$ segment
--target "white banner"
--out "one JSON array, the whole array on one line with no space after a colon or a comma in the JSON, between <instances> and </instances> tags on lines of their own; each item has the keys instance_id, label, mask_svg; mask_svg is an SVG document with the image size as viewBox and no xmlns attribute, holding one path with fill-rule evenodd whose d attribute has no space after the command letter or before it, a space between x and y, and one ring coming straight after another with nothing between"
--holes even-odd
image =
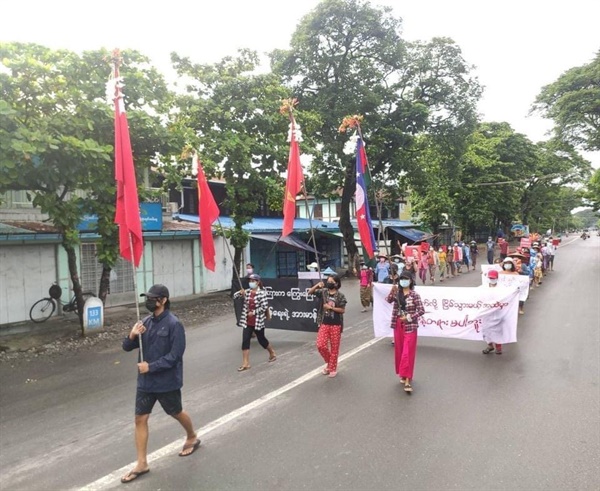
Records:
<instances>
[{"instance_id":1,"label":"white banner","mask_svg":"<svg viewBox=\"0 0 600 491\"><path fill-rule=\"evenodd\" d=\"M498 287L515 288L519 288L519 300L525 302L529 296L530 277L527 275L501 274L498 275ZM500 272L502 269L500 265L495 264L493 265L482 265L481 267L482 285L487 287L489 283L487 276L488 270L495 269Z\"/></svg>"},{"instance_id":2,"label":"white banner","mask_svg":"<svg viewBox=\"0 0 600 491\"><path fill-rule=\"evenodd\" d=\"M435 287L417 286L416 290L421 297L425 310L425 315L419 319L418 336L440 337L501 343L517 342L517 327L519 291L515 288L497 287L493 288ZM394 332L391 328L392 304L385 301L393 285L374 283L373 294L373 317L375 337L392 337Z\"/></svg>"}]
</instances>

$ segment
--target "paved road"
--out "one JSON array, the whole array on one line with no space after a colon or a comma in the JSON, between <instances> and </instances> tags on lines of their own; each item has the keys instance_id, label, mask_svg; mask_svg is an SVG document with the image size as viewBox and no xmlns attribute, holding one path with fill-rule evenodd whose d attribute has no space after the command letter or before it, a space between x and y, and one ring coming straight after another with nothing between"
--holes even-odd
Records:
<instances>
[{"instance_id":1,"label":"paved road","mask_svg":"<svg viewBox=\"0 0 600 491\"><path fill-rule=\"evenodd\" d=\"M270 330L269 337L280 355L276 363L268 364L266 353L254 344L251 351L252 370L238 375L240 335L230 314L201 326L188 326L188 348L185 361L184 403L204 435L200 452L185 460L176 456L182 441L178 425L158 409L151 419L150 452L155 452L150 474L127 486L132 489L259 490L511 489L524 490L598 489L600 460L599 324L600 320L600 237L586 241L576 240L558 250L555 270L531 296L519 321L519 343L506 346L503 356L482 355L480 343L429 338L420 339L413 396L405 396L393 371L393 350L387 340L373 342L371 315L359 313L357 284L348 282L343 287L351 301L341 349L346 355L336 380L317 375L322 364L314 346L314 335ZM0 421L0 489L105 489L121 486L116 478L134 458L132 414L135 382L134 356L116 348L104 352L67 356L52 363L31 363L17 369L1 366ZM476 286L480 275L470 273L447 283L453 286Z\"/></svg>"}]
</instances>

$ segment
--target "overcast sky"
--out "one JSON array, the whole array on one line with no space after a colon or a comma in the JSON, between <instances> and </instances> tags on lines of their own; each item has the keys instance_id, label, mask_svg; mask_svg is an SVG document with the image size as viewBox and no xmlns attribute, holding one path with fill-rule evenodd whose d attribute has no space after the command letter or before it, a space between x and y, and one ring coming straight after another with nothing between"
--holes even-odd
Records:
<instances>
[{"instance_id":1,"label":"overcast sky","mask_svg":"<svg viewBox=\"0 0 600 491\"><path fill-rule=\"evenodd\" d=\"M590 62L600 48L600 0L571 0L567 2L551 2L539 0L506 0L499 2L480 0L373 0L371 4L393 6L395 16L403 18L403 37L408 40L428 40L435 36L448 36L458 43L467 62L476 66L475 73L486 89L478 109L485 121L508 121L515 130L527 134L534 142L543 139L552 122L528 114L531 105L542 86L554 81L567 69ZM244 47L264 52L288 46L290 37L300 19L318 4L319 0L286 1L282 0L171 0L164 2L129 0L95 2L82 0L0 0L0 41L35 42L55 48L67 48L77 51L102 48L134 48L146 54L166 73L169 62L169 53L173 51L199 62L213 62ZM596 166L600 166L598 155L586 154Z\"/></svg>"}]
</instances>

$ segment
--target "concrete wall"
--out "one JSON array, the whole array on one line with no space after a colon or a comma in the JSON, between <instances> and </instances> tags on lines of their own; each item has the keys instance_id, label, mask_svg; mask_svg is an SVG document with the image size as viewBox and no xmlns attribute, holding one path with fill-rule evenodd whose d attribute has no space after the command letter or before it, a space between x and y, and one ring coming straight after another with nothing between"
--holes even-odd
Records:
<instances>
[{"instance_id":1,"label":"concrete wall","mask_svg":"<svg viewBox=\"0 0 600 491\"><path fill-rule=\"evenodd\" d=\"M0 325L28 320L30 307L38 300L48 296L48 289L57 279L57 245L20 245L16 246L0 246ZM63 299L67 300L67 293L63 288Z\"/></svg>"}]
</instances>

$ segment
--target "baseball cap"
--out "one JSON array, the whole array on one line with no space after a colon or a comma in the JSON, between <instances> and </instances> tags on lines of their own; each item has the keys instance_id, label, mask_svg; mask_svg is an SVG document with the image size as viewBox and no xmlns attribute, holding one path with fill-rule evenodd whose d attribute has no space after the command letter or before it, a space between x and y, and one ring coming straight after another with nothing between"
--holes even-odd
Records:
<instances>
[{"instance_id":1,"label":"baseball cap","mask_svg":"<svg viewBox=\"0 0 600 491\"><path fill-rule=\"evenodd\" d=\"M493 270L489 270L487 276L490 279L498 279L499 274L497 270L491 269Z\"/></svg>"},{"instance_id":2,"label":"baseball cap","mask_svg":"<svg viewBox=\"0 0 600 491\"><path fill-rule=\"evenodd\" d=\"M143 296L155 298L169 298L169 291L165 285L159 284L155 284L145 293L143 293L139 296Z\"/></svg>"},{"instance_id":3,"label":"baseball cap","mask_svg":"<svg viewBox=\"0 0 600 491\"><path fill-rule=\"evenodd\" d=\"M251 274L249 277L249 279L254 280L261 280L261 277L257 274Z\"/></svg>"}]
</instances>

